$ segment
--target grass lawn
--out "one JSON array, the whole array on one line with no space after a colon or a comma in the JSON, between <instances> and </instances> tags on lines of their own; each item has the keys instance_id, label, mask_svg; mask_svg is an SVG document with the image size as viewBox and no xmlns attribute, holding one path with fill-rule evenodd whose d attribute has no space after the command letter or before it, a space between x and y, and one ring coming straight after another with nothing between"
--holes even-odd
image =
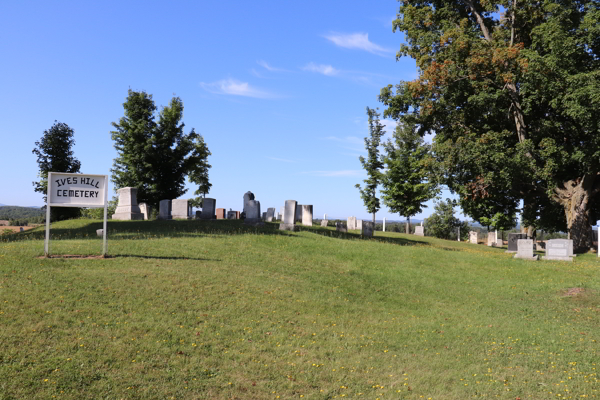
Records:
<instances>
[{"instance_id":1,"label":"grass lawn","mask_svg":"<svg viewBox=\"0 0 600 400\"><path fill-rule=\"evenodd\" d=\"M261 228L244 227L239 221L108 221L110 259L42 259L44 227L0 237L0 399L342 399L465 399L469 398L528 399L599 398L600 338L600 262L594 253L578 256L572 263L516 260L502 249L403 234L377 232L377 238L363 240L356 233L340 234L328 228L304 228L299 232L279 232L275 223ZM51 254L100 254L103 241L94 234L101 221L77 220L53 224Z\"/></svg>"}]
</instances>

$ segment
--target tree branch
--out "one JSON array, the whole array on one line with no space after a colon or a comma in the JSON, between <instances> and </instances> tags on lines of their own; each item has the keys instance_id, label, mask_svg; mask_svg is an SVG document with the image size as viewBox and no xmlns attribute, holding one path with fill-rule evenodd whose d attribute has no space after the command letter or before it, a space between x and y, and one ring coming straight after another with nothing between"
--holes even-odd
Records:
<instances>
[{"instance_id":1,"label":"tree branch","mask_svg":"<svg viewBox=\"0 0 600 400\"><path fill-rule=\"evenodd\" d=\"M476 10L474 4L472 0L464 0L465 2L469 7L471 11L475 16L482 32L486 40L491 42L492 38L490 33L487 27L484 22L483 18L480 13Z\"/></svg>"}]
</instances>

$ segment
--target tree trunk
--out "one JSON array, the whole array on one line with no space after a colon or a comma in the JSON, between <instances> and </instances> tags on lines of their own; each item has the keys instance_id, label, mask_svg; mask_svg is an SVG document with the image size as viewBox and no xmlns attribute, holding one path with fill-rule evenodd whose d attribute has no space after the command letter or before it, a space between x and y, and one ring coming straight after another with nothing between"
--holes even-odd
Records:
<instances>
[{"instance_id":1,"label":"tree trunk","mask_svg":"<svg viewBox=\"0 0 600 400\"><path fill-rule=\"evenodd\" d=\"M406 234L410 234L410 219L411 218L407 217L406 228Z\"/></svg>"},{"instance_id":2,"label":"tree trunk","mask_svg":"<svg viewBox=\"0 0 600 400\"><path fill-rule=\"evenodd\" d=\"M596 193L595 187L597 183L596 175L586 175L582 178L579 178L565 182L562 188L556 188L554 200L560 203L564 209L567 222L567 227L570 237L573 241L573 251L579 253L589 251L592 247L593 234L591 224L590 209L592 198Z\"/></svg>"},{"instance_id":3,"label":"tree trunk","mask_svg":"<svg viewBox=\"0 0 600 400\"><path fill-rule=\"evenodd\" d=\"M374 211L372 215L373 229L375 229L376 215L376 214Z\"/></svg>"}]
</instances>

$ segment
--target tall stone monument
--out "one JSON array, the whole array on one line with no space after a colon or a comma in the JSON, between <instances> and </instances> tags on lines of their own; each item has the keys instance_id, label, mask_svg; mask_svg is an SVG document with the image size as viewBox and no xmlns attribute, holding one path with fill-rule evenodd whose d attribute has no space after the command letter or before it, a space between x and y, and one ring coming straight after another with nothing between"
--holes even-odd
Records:
<instances>
[{"instance_id":1,"label":"tall stone monument","mask_svg":"<svg viewBox=\"0 0 600 400\"><path fill-rule=\"evenodd\" d=\"M312 226L313 214L313 205L302 205L302 225L307 226Z\"/></svg>"},{"instance_id":2,"label":"tall stone monument","mask_svg":"<svg viewBox=\"0 0 600 400\"><path fill-rule=\"evenodd\" d=\"M295 225L296 217L297 201L293 200L286 200L285 203L282 222L280 224L279 229L282 230L296 231L299 228Z\"/></svg>"},{"instance_id":3,"label":"tall stone monument","mask_svg":"<svg viewBox=\"0 0 600 400\"><path fill-rule=\"evenodd\" d=\"M296 207L296 217L295 217L297 222L301 222L302 220L302 206L301 204L297 204Z\"/></svg>"},{"instance_id":4,"label":"tall stone monument","mask_svg":"<svg viewBox=\"0 0 600 400\"><path fill-rule=\"evenodd\" d=\"M260 206L260 202L256 200L249 200L246 204L246 217L244 221L245 224L256 225L263 225L264 223L261 219L261 215L262 217Z\"/></svg>"},{"instance_id":5,"label":"tall stone monument","mask_svg":"<svg viewBox=\"0 0 600 400\"><path fill-rule=\"evenodd\" d=\"M216 199L212 198L204 198L203 200L202 207L202 211L200 217L202 219L216 219Z\"/></svg>"},{"instance_id":6,"label":"tall stone monument","mask_svg":"<svg viewBox=\"0 0 600 400\"><path fill-rule=\"evenodd\" d=\"M357 222L356 217L352 216L351 216L347 218L347 230L353 230L357 229Z\"/></svg>"},{"instance_id":7,"label":"tall stone monument","mask_svg":"<svg viewBox=\"0 0 600 400\"><path fill-rule=\"evenodd\" d=\"M249 191L245 193L243 197L243 210L241 210L247 214L246 206L247 202L251 200L255 200L255 195L250 191Z\"/></svg>"},{"instance_id":8,"label":"tall stone monument","mask_svg":"<svg viewBox=\"0 0 600 400\"><path fill-rule=\"evenodd\" d=\"M126 187L117 190L119 197L118 205L115 211L115 214L112 215L112 219L117 220L143 220L144 216L141 211L137 203L137 188L130 187Z\"/></svg>"}]
</instances>

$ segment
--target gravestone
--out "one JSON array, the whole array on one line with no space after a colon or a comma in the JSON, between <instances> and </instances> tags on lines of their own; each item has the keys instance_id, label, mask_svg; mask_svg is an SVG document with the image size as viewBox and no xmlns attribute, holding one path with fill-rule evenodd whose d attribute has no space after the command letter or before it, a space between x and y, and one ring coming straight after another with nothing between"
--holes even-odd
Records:
<instances>
[{"instance_id":1,"label":"gravestone","mask_svg":"<svg viewBox=\"0 0 600 400\"><path fill-rule=\"evenodd\" d=\"M478 232L476 231L470 231L469 234L469 242L472 244L477 244L478 242Z\"/></svg>"},{"instance_id":2,"label":"gravestone","mask_svg":"<svg viewBox=\"0 0 600 400\"><path fill-rule=\"evenodd\" d=\"M286 230L295 231L298 229L295 224L296 217L295 215L297 207L297 202L294 200L286 200L285 203L283 215L283 219L279 227L280 230Z\"/></svg>"},{"instance_id":3,"label":"gravestone","mask_svg":"<svg viewBox=\"0 0 600 400\"><path fill-rule=\"evenodd\" d=\"M209 220L215 219L216 205L216 199L212 198L204 198L203 201L202 206L202 210L200 218L203 219L211 219Z\"/></svg>"},{"instance_id":4,"label":"gravestone","mask_svg":"<svg viewBox=\"0 0 600 400\"><path fill-rule=\"evenodd\" d=\"M323 227L327 227L328 225L328 221L327 219L323 219L322 221L321 219L320 226Z\"/></svg>"},{"instance_id":5,"label":"gravestone","mask_svg":"<svg viewBox=\"0 0 600 400\"><path fill-rule=\"evenodd\" d=\"M159 204L159 212L158 219L160 219L167 220L172 219L171 212L171 200L161 200Z\"/></svg>"},{"instance_id":6,"label":"gravestone","mask_svg":"<svg viewBox=\"0 0 600 400\"><path fill-rule=\"evenodd\" d=\"M137 188L130 187L127 187L116 190L119 195L118 205L116 209L114 214L112 215L112 219L117 220L143 220L144 217L137 203Z\"/></svg>"},{"instance_id":7,"label":"gravestone","mask_svg":"<svg viewBox=\"0 0 600 400\"><path fill-rule=\"evenodd\" d=\"M518 258L536 261L538 260L538 255L533 255L534 247L533 239L517 239L517 254L514 255L514 258Z\"/></svg>"},{"instance_id":8,"label":"gravestone","mask_svg":"<svg viewBox=\"0 0 600 400\"><path fill-rule=\"evenodd\" d=\"M24 228L22 227L20 227L20 232L24 232Z\"/></svg>"},{"instance_id":9,"label":"gravestone","mask_svg":"<svg viewBox=\"0 0 600 400\"><path fill-rule=\"evenodd\" d=\"M307 226L312 226L313 214L313 205L302 205L302 225Z\"/></svg>"},{"instance_id":10,"label":"gravestone","mask_svg":"<svg viewBox=\"0 0 600 400\"><path fill-rule=\"evenodd\" d=\"M503 245L502 233L499 237L498 232L496 229L495 233L496 239L496 247L502 247Z\"/></svg>"},{"instance_id":11,"label":"gravestone","mask_svg":"<svg viewBox=\"0 0 600 400\"><path fill-rule=\"evenodd\" d=\"M237 213L239 212L235 211L230 210L230 211L227 212L227 219L237 219Z\"/></svg>"},{"instance_id":12,"label":"gravestone","mask_svg":"<svg viewBox=\"0 0 600 400\"><path fill-rule=\"evenodd\" d=\"M266 217L267 213L265 212L263 212L261 218L264 222L266 219Z\"/></svg>"},{"instance_id":13,"label":"gravestone","mask_svg":"<svg viewBox=\"0 0 600 400\"><path fill-rule=\"evenodd\" d=\"M415 226L415 231L414 235L420 236L424 236L424 228L421 224L421 226Z\"/></svg>"},{"instance_id":14,"label":"gravestone","mask_svg":"<svg viewBox=\"0 0 600 400\"><path fill-rule=\"evenodd\" d=\"M225 208L217 208L216 211L216 219L226 219L226 212Z\"/></svg>"},{"instance_id":15,"label":"gravestone","mask_svg":"<svg viewBox=\"0 0 600 400\"><path fill-rule=\"evenodd\" d=\"M347 225L346 225L348 230L353 230L357 229L356 217L352 216L349 216L347 220Z\"/></svg>"},{"instance_id":16,"label":"gravestone","mask_svg":"<svg viewBox=\"0 0 600 400\"><path fill-rule=\"evenodd\" d=\"M189 211L188 200L186 199L176 199L171 201L171 215L173 219L188 219L189 215L188 216Z\"/></svg>"},{"instance_id":17,"label":"gravestone","mask_svg":"<svg viewBox=\"0 0 600 400\"><path fill-rule=\"evenodd\" d=\"M250 191L249 191L245 193L243 197L243 212L246 212L246 206L247 202L251 200L255 200L255 198L254 194Z\"/></svg>"},{"instance_id":18,"label":"gravestone","mask_svg":"<svg viewBox=\"0 0 600 400\"><path fill-rule=\"evenodd\" d=\"M574 256L573 253L573 241L569 239L551 239L546 242L546 255L541 258L547 260L572 261Z\"/></svg>"},{"instance_id":19,"label":"gravestone","mask_svg":"<svg viewBox=\"0 0 600 400\"><path fill-rule=\"evenodd\" d=\"M196 211L195 214L195 219L201 219L201 211Z\"/></svg>"},{"instance_id":20,"label":"gravestone","mask_svg":"<svg viewBox=\"0 0 600 400\"><path fill-rule=\"evenodd\" d=\"M103 237L103 235L104 229L98 229L97 228L96 233L98 237Z\"/></svg>"},{"instance_id":21,"label":"gravestone","mask_svg":"<svg viewBox=\"0 0 600 400\"><path fill-rule=\"evenodd\" d=\"M281 207L279 213L280 215L278 219L280 219L282 222L284 218L285 206L283 207Z\"/></svg>"},{"instance_id":22,"label":"gravestone","mask_svg":"<svg viewBox=\"0 0 600 400\"><path fill-rule=\"evenodd\" d=\"M509 233L508 236L508 248L506 252L511 253L517 252L518 248L517 244L518 240L525 239L526 239L526 234L520 233Z\"/></svg>"},{"instance_id":23,"label":"gravestone","mask_svg":"<svg viewBox=\"0 0 600 400\"><path fill-rule=\"evenodd\" d=\"M361 232L363 236L368 237L372 237L373 235L374 227L374 223L371 221L362 221L362 230Z\"/></svg>"},{"instance_id":24,"label":"gravestone","mask_svg":"<svg viewBox=\"0 0 600 400\"><path fill-rule=\"evenodd\" d=\"M140 212L143 214L143 219L145 220L149 220L149 218L151 215L151 207L146 203L139 203Z\"/></svg>"},{"instance_id":25,"label":"gravestone","mask_svg":"<svg viewBox=\"0 0 600 400\"><path fill-rule=\"evenodd\" d=\"M302 220L302 205L298 204L296 206L296 219L295 221L301 222Z\"/></svg>"},{"instance_id":26,"label":"gravestone","mask_svg":"<svg viewBox=\"0 0 600 400\"><path fill-rule=\"evenodd\" d=\"M261 219L262 213L261 214L260 202L256 200L249 200L246 204L246 217L244 220L244 224L257 225L264 225L264 223Z\"/></svg>"},{"instance_id":27,"label":"gravestone","mask_svg":"<svg viewBox=\"0 0 600 400\"><path fill-rule=\"evenodd\" d=\"M355 229L361 231L362 233L363 221L364 220L356 219L356 220L356 225Z\"/></svg>"},{"instance_id":28,"label":"gravestone","mask_svg":"<svg viewBox=\"0 0 600 400\"><path fill-rule=\"evenodd\" d=\"M384 216L383 223L383 232L387 231L386 230L386 219Z\"/></svg>"},{"instance_id":29,"label":"gravestone","mask_svg":"<svg viewBox=\"0 0 600 400\"><path fill-rule=\"evenodd\" d=\"M345 226L343 222L339 221L337 222L336 223L336 231L341 232L347 233L348 229L347 230L347 226Z\"/></svg>"},{"instance_id":30,"label":"gravestone","mask_svg":"<svg viewBox=\"0 0 600 400\"><path fill-rule=\"evenodd\" d=\"M269 222L273 222L275 219L275 215L274 217L275 212L275 208L268 208L267 210L266 217L266 221Z\"/></svg>"},{"instance_id":31,"label":"gravestone","mask_svg":"<svg viewBox=\"0 0 600 400\"><path fill-rule=\"evenodd\" d=\"M493 232L488 232L487 241L487 245L490 247L496 247L496 239L495 234L491 233Z\"/></svg>"}]
</instances>

